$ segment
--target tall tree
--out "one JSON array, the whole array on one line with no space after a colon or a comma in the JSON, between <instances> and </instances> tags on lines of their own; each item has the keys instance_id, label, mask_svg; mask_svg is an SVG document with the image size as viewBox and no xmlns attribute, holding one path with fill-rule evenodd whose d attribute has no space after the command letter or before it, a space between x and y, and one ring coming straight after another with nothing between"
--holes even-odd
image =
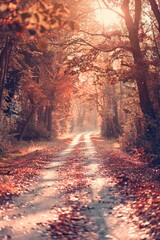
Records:
<instances>
[{"instance_id":1,"label":"tall tree","mask_svg":"<svg viewBox=\"0 0 160 240\"><path fill-rule=\"evenodd\" d=\"M156 1L157 0L149 0L149 2L151 6L153 12L158 23L158 29L160 33L160 12L158 4Z\"/></svg>"},{"instance_id":2,"label":"tall tree","mask_svg":"<svg viewBox=\"0 0 160 240\"><path fill-rule=\"evenodd\" d=\"M140 0L133 1L134 3L134 10L132 8L130 0L123 0L121 6L124 16L124 20L128 31L128 35L130 42L131 46L131 50L133 57L135 65L136 75L136 81L138 88L141 109L145 116L147 116L151 119L156 119L155 109L154 108L152 102L150 98L149 91L147 83L149 74L148 73L148 67L143 56L143 54L140 45L139 30L141 21L142 7L142 1ZM109 7L108 3L104 0L103 1L104 3L107 8Z\"/></svg>"}]
</instances>

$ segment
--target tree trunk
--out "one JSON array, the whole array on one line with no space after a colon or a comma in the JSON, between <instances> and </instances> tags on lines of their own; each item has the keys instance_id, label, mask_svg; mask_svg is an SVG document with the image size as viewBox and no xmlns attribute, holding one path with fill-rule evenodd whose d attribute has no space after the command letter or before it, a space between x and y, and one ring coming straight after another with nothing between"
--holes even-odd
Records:
<instances>
[{"instance_id":1,"label":"tree trunk","mask_svg":"<svg viewBox=\"0 0 160 240\"><path fill-rule=\"evenodd\" d=\"M115 95L115 90L113 87L114 94L111 96L113 96L112 100L113 104L113 108L114 114L113 119L113 123L115 127L114 128L116 129L116 133L118 137L121 131L120 128L119 120L118 111L118 106L117 99Z\"/></svg>"},{"instance_id":2,"label":"tree trunk","mask_svg":"<svg viewBox=\"0 0 160 240\"><path fill-rule=\"evenodd\" d=\"M155 120L156 118L154 108L152 103L150 99L149 92L147 84L148 72L148 68L144 62L143 56L142 53L140 46L138 34L139 24L141 17L141 2L140 0L136 0L135 3L135 18L133 22L133 20L130 13L129 6L129 2L131 1L125 0L123 4L122 9L124 13L126 25L129 32L129 39L131 44L133 57L134 58L134 62L136 66L136 83L137 83L141 109L143 113L146 117L146 114L151 119Z\"/></svg>"},{"instance_id":3,"label":"tree trunk","mask_svg":"<svg viewBox=\"0 0 160 240\"><path fill-rule=\"evenodd\" d=\"M111 138L117 138L119 135L119 133L118 133L113 119L109 117L105 118L104 117L102 124L102 135L105 137L113 139Z\"/></svg>"},{"instance_id":4,"label":"tree trunk","mask_svg":"<svg viewBox=\"0 0 160 240\"><path fill-rule=\"evenodd\" d=\"M47 129L48 121L48 117L49 107L47 106L45 107L44 118L44 125Z\"/></svg>"},{"instance_id":5,"label":"tree trunk","mask_svg":"<svg viewBox=\"0 0 160 240\"><path fill-rule=\"evenodd\" d=\"M158 23L158 29L160 33L160 11L157 3L156 0L149 0L152 10L155 16Z\"/></svg>"},{"instance_id":6,"label":"tree trunk","mask_svg":"<svg viewBox=\"0 0 160 240\"><path fill-rule=\"evenodd\" d=\"M137 115L135 119L135 125L137 133L137 137L143 133L143 128L142 119Z\"/></svg>"},{"instance_id":7,"label":"tree trunk","mask_svg":"<svg viewBox=\"0 0 160 240\"><path fill-rule=\"evenodd\" d=\"M150 119L154 119L155 120L156 118L154 109L153 104L151 101L149 94L149 90L147 85L147 81L148 67L145 68L145 64L144 63L139 61L137 64L137 74L136 81L138 88L141 109L144 114L150 117Z\"/></svg>"},{"instance_id":8,"label":"tree trunk","mask_svg":"<svg viewBox=\"0 0 160 240\"><path fill-rule=\"evenodd\" d=\"M118 108L116 94L115 87L111 85L106 86L108 87L105 86L105 96L104 103L105 111L105 115L102 119L102 127L103 135L108 138L116 138L119 136L120 132L119 122L118 115Z\"/></svg>"},{"instance_id":9,"label":"tree trunk","mask_svg":"<svg viewBox=\"0 0 160 240\"><path fill-rule=\"evenodd\" d=\"M35 108L33 108L28 116L28 117L23 127L22 128L22 129L19 135L19 140L22 140L25 134L29 124L35 112Z\"/></svg>"},{"instance_id":10,"label":"tree trunk","mask_svg":"<svg viewBox=\"0 0 160 240\"><path fill-rule=\"evenodd\" d=\"M51 134L52 130L52 113L53 109L54 108L50 107L48 109L48 120L47 129Z\"/></svg>"},{"instance_id":11,"label":"tree trunk","mask_svg":"<svg viewBox=\"0 0 160 240\"><path fill-rule=\"evenodd\" d=\"M40 108L39 106L37 113L37 117L38 123L36 124L41 125L42 125L42 124L44 121L44 110L42 105Z\"/></svg>"},{"instance_id":12,"label":"tree trunk","mask_svg":"<svg viewBox=\"0 0 160 240\"><path fill-rule=\"evenodd\" d=\"M5 45L0 55L0 111L2 107L2 106L3 90L4 92L5 81L8 69L8 66L12 49L14 45L15 40L13 39L8 38L10 37L6 37L6 40Z\"/></svg>"},{"instance_id":13,"label":"tree trunk","mask_svg":"<svg viewBox=\"0 0 160 240\"><path fill-rule=\"evenodd\" d=\"M28 96L30 101L31 107L31 111L27 118L25 123L23 127L22 128L22 129L19 135L19 140L22 140L25 134L30 122L31 122L32 119L33 121L33 117L35 113L37 108L36 106L32 95L30 95Z\"/></svg>"}]
</instances>

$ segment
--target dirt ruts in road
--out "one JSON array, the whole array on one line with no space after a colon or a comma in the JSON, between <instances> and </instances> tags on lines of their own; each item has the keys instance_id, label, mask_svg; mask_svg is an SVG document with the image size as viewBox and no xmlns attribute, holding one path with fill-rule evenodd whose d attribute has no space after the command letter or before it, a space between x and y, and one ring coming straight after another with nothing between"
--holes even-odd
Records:
<instances>
[{"instance_id":1,"label":"dirt ruts in road","mask_svg":"<svg viewBox=\"0 0 160 240\"><path fill-rule=\"evenodd\" d=\"M0 239L28 240L29 239L49 239L42 236L43 230L43 224L49 220L53 220L53 215L51 212L52 206L58 202L59 202L58 194L57 189L57 183L61 180L58 179L57 170L63 163L65 159L68 155L74 148L78 142L82 134L78 134L73 140L69 146L57 156L53 157L51 164L47 166L42 175L34 185L30 188L23 194L17 197L13 198L13 200L4 211L3 207L0 211Z\"/></svg>"},{"instance_id":2,"label":"dirt ruts in road","mask_svg":"<svg viewBox=\"0 0 160 240\"><path fill-rule=\"evenodd\" d=\"M1 211L0 228L0 239L29 240L40 239L38 240L54 239L63 240L67 239L94 240L106 240L137 240L148 239L147 230L143 231L137 227L129 217L130 209L126 207L123 197L117 194L116 187L116 181L106 170L104 173L101 165L102 160L99 154L96 150L91 139L91 133L83 133L77 135L66 149L57 156L53 157L52 163L45 169L42 176L29 191L18 197L14 198L7 210Z\"/></svg>"}]
</instances>

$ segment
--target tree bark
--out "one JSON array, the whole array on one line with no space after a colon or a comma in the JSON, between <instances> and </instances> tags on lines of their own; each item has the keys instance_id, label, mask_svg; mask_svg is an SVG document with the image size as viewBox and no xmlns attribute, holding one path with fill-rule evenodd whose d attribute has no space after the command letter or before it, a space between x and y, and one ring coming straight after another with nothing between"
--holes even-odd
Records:
<instances>
[{"instance_id":1,"label":"tree bark","mask_svg":"<svg viewBox=\"0 0 160 240\"><path fill-rule=\"evenodd\" d=\"M47 129L51 134L52 130L52 114L53 108L51 107L49 107L48 112L48 120Z\"/></svg>"},{"instance_id":2,"label":"tree bark","mask_svg":"<svg viewBox=\"0 0 160 240\"><path fill-rule=\"evenodd\" d=\"M36 124L41 125L42 125L43 122L44 124L44 111L43 106L40 106L38 109L37 113L37 117L38 123Z\"/></svg>"},{"instance_id":3,"label":"tree bark","mask_svg":"<svg viewBox=\"0 0 160 240\"><path fill-rule=\"evenodd\" d=\"M152 10L158 23L158 29L160 33L160 11L157 3L156 0L149 0L151 7Z\"/></svg>"},{"instance_id":4,"label":"tree bark","mask_svg":"<svg viewBox=\"0 0 160 240\"><path fill-rule=\"evenodd\" d=\"M31 104L31 110L28 116L24 125L23 126L21 131L19 135L19 140L22 140L24 136L29 125L29 124L33 118L34 115L37 108L34 101L33 96L30 95L28 96Z\"/></svg>"},{"instance_id":5,"label":"tree bark","mask_svg":"<svg viewBox=\"0 0 160 240\"><path fill-rule=\"evenodd\" d=\"M105 104L104 105L107 110L106 114L105 115L102 119L102 132L105 137L110 138L116 138L118 137L120 133L120 129L118 115L118 108L116 94L115 87L111 85L107 85L109 86L105 87L105 101L104 99Z\"/></svg>"},{"instance_id":6,"label":"tree bark","mask_svg":"<svg viewBox=\"0 0 160 240\"><path fill-rule=\"evenodd\" d=\"M3 90L4 92L5 81L8 69L8 66L12 49L14 45L15 40L13 39L8 38L10 37L6 37L6 40L5 45L0 55L0 111L2 107L2 106Z\"/></svg>"},{"instance_id":7,"label":"tree bark","mask_svg":"<svg viewBox=\"0 0 160 240\"><path fill-rule=\"evenodd\" d=\"M129 32L129 39L131 44L133 57L134 58L134 62L136 66L136 83L137 83L141 109L144 114L150 117L150 119L156 119L154 108L152 103L150 99L149 92L147 84L148 72L148 68L144 62L144 61L140 45L138 34L139 24L141 17L141 0L135 0L135 17L133 21L129 8L129 0L124 0L122 7L122 9L124 13L126 25Z\"/></svg>"},{"instance_id":8,"label":"tree bark","mask_svg":"<svg viewBox=\"0 0 160 240\"><path fill-rule=\"evenodd\" d=\"M47 106L45 107L44 116L44 125L47 129L48 119L48 113L49 107Z\"/></svg>"},{"instance_id":9,"label":"tree bark","mask_svg":"<svg viewBox=\"0 0 160 240\"><path fill-rule=\"evenodd\" d=\"M23 127L22 128L22 129L19 135L19 140L21 141L23 138L25 134L29 124L35 112L35 108L33 108L28 116L26 121Z\"/></svg>"}]
</instances>

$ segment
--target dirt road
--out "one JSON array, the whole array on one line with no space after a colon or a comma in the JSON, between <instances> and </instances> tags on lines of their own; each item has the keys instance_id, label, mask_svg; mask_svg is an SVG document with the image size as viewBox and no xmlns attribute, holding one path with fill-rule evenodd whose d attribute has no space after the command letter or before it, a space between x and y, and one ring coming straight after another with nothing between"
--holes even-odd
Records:
<instances>
[{"instance_id":1,"label":"dirt road","mask_svg":"<svg viewBox=\"0 0 160 240\"><path fill-rule=\"evenodd\" d=\"M57 156L53 156L51 164L47 166L42 175L32 187L22 195L14 198L5 210L0 209L0 239L7 240L32 240L37 239L42 240L51 239L66 240L64 239L99 240L141 240L149 239L147 227L144 231L133 222L138 221L137 217L130 219L130 207L124 202L124 198L116 192L116 181L107 170L103 171L102 160L102 156L96 150L91 139L91 133L83 133L76 136L68 147Z\"/></svg>"}]
</instances>

